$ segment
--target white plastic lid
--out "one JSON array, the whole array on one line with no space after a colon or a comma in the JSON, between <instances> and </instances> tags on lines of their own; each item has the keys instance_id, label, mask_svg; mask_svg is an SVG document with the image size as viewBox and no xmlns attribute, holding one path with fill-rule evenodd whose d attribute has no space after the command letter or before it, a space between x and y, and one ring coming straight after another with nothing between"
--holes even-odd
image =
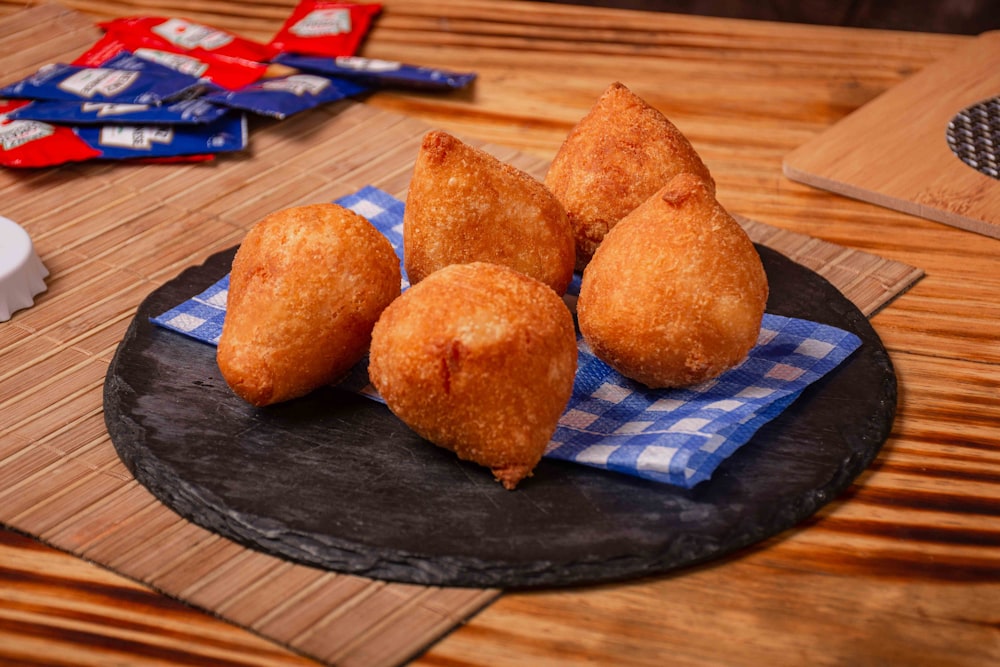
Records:
<instances>
[{"instance_id":1,"label":"white plastic lid","mask_svg":"<svg viewBox=\"0 0 1000 667\"><path fill-rule=\"evenodd\" d=\"M9 320L15 311L32 306L34 302L33 297L47 289L44 279L49 273L35 252L30 237L24 229L7 218L0 216L0 323Z\"/></svg>"}]
</instances>

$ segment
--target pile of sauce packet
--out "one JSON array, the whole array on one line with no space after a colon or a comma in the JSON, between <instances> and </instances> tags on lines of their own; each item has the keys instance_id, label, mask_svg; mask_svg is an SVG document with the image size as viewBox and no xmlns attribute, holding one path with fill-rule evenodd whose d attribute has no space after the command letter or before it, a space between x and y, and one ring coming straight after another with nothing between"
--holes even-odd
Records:
<instances>
[{"instance_id":1,"label":"pile of sauce packet","mask_svg":"<svg viewBox=\"0 0 1000 667\"><path fill-rule=\"evenodd\" d=\"M212 160L218 154L244 150L248 141L248 114L280 119L318 106L386 87L444 91L462 88L474 81L475 73L462 73L355 56L381 8L380 4L301 0L267 45L182 18L139 16L116 19L98 24L105 32L98 42L70 63L50 63L24 79L0 87L0 165L10 167L42 167L94 159L151 162L187 162Z\"/></svg>"}]
</instances>

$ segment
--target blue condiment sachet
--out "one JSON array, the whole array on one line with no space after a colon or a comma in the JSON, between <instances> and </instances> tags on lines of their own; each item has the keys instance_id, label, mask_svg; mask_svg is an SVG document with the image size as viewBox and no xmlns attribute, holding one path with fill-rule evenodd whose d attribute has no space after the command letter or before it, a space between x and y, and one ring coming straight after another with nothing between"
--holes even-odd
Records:
<instances>
[{"instance_id":1,"label":"blue condiment sachet","mask_svg":"<svg viewBox=\"0 0 1000 667\"><path fill-rule=\"evenodd\" d=\"M207 95L204 99L211 103L274 118L281 119L312 108L360 94L368 91L369 87L353 81L312 74L293 74L280 77L265 79L235 91L221 91Z\"/></svg>"},{"instance_id":2,"label":"blue condiment sachet","mask_svg":"<svg viewBox=\"0 0 1000 667\"><path fill-rule=\"evenodd\" d=\"M413 65L392 61L359 57L324 57L283 53L274 57L276 62L307 72L311 72L353 80L374 87L388 87L437 90L460 89L471 83L476 77L475 73L463 73L428 67Z\"/></svg>"},{"instance_id":3,"label":"blue condiment sachet","mask_svg":"<svg viewBox=\"0 0 1000 667\"><path fill-rule=\"evenodd\" d=\"M205 124L218 120L229 111L226 107L210 104L202 96L158 105L97 102L79 102L42 100L34 101L7 114L8 118L74 125L111 124L137 124L176 125Z\"/></svg>"},{"instance_id":4,"label":"blue condiment sachet","mask_svg":"<svg viewBox=\"0 0 1000 667\"><path fill-rule=\"evenodd\" d=\"M74 102L101 102L156 105L180 98L194 96L206 85L199 79L123 51L99 67L55 63L47 65L22 80L0 88L0 97L39 100L58 100Z\"/></svg>"},{"instance_id":5,"label":"blue condiment sachet","mask_svg":"<svg viewBox=\"0 0 1000 667\"><path fill-rule=\"evenodd\" d=\"M231 114L211 123L194 125L81 125L73 128L73 132L85 143L100 152L100 158L109 160L162 158L179 156L211 154L238 151L246 147L248 136L246 117L241 114Z\"/></svg>"}]
</instances>

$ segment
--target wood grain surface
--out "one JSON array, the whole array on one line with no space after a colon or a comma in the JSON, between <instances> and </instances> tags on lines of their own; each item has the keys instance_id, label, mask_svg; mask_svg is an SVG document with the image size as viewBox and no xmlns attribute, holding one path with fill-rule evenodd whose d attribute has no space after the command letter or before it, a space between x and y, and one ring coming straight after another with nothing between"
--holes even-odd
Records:
<instances>
[{"instance_id":1,"label":"wood grain surface","mask_svg":"<svg viewBox=\"0 0 1000 667\"><path fill-rule=\"evenodd\" d=\"M900 403L894 433L875 464L852 489L805 524L734 557L669 577L587 589L506 594L415 660L426 665L582 664L683 665L830 664L982 665L1000 660L1000 392L999 279L995 270L1000 241L790 182L780 174L782 157L865 103L970 41L964 37L784 25L512 2L388 1L364 49L365 55L477 71L481 77L470 93L445 96L382 92L369 99L370 107L395 111L482 141L514 148L543 162L551 158L565 134L610 81L621 80L665 112L690 138L718 180L720 200L734 213L786 230L924 269L925 277L872 319L890 351L900 380ZM248 632L166 598L113 573L9 531L0 534L0 664L304 664L306 659ZM0 329L0 460L6 465L31 464L8 456L42 432L54 434L43 446L56 453L69 432L84 447L103 436L91 388L130 316L121 303L135 303L148 290L131 285L146 257L130 269L98 282L85 270L74 278L106 291L89 320L38 320L25 310ZM260 39L271 37L293 2L67 2L93 19L144 12L192 17ZM0 194L0 213L16 220L21 197L38 187L61 186L53 209L100 216L94 193L113 184L113 169L89 168L19 175ZM25 393L32 395L37 428L13 431L3 408ZM188 259L164 243L160 274ZM28 386L14 369L35 357L44 360ZM52 424L53 404L78 415L72 423ZM64 382L90 360L95 373L77 385ZM0 2L0 13L13 14L30 2ZM38 312L60 294L54 285L39 300ZM62 248L66 268L73 268L74 244ZM168 188L172 171L149 171ZM88 239L92 243L124 244L127 238Z\"/></svg>"},{"instance_id":2,"label":"wood grain surface","mask_svg":"<svg viewBox=\"0 0 1000 667\"><path fill-rule=\"evenodd\" d=\"M956 159L946 139L945 131L954 116L968 107L1000 95L1000 30L982 34L949 56L928 67L856 111L784 157L784 173L794 180L1000 239L1000 181Z\"/></svg>"}]
</instances>

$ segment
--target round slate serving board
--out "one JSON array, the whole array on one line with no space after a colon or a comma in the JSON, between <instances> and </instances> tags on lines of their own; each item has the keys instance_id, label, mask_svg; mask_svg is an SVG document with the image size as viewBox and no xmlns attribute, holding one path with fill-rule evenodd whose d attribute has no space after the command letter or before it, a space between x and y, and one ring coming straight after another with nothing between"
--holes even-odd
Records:
<instances>
[{"instance_id":1,"label":"round slate serving board","mask_svg":"<svg viewBox=\"0 0 1000 667\"><path fill-rule=\"evenodd\" d=\"M772 286L768 312L814 320L852 331L861 337L864 345L831 374L805 391L799 399L719 467L712 479L687 490L546 458L515 492L505 491L487 471L421 440L381 404L332 387L282 405L257 410L236 397L221 378L214 359L215 348L152 325L149 319L201 291L228 272L235 248L211 257L204 265L190 268L145 299L118 349L107 374L104 396L106 424L119 455L135 477L166 505L193 522L255 549L310 565L373 578L432 585L498 587L559 586L612 581L661 573L725 555L793 526L841 492L872 461L890 431L896 404L896 382L890 359L867 319L823 278L766 247L759 247Z\"/></svg>"}]
</instances>

